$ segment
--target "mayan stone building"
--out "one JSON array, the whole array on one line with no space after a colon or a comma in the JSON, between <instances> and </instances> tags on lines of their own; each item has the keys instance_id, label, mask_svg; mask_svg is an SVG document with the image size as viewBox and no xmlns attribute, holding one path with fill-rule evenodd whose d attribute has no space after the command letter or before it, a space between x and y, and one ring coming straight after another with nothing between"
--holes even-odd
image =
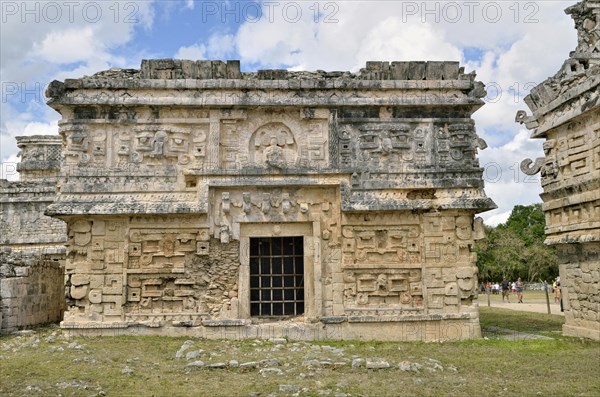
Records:
<instances>
[{"instance_id":1,"label":"mayan stone building","mask_svg":"<svg viewBox=\"0 0 600 397\"><path fill-rule=\"evenodd\" d=\"M65 151L57 199L45 212L68 223L66 271L70 305L61 327L90 333L185 334L210 338L287 337L294 339L339 339L424 340L461 339L480 337L474 241L483 237L482 222L475 214L496 207L485 195L476 151L487 146L476 134L471 114L483 105L484 87L455 62L370 62L359 72L291 72L274 69L242 74L239 61L144 60L140 70L113 69L84 78L51 83L47 92L50 106L63 116L59 124Z\"/></svg>"},{"instance_id":2,"label":"mayan stone building","mask_svg":"<svg viewBox=\"0 0 600 397\"><path fill-rule=\"evenodd\" d=\"M15 166L20 175L20 181L11 181L0 179L0 333L8 333L17 329L61 320L65 308L64 289L64 263L66 235L66 227L64 222L44 215L44 210L54 201L58 175L61 165L62 141L59 136L40 135L17 137L21 161Z\"/></svg>"},{"instance_id":3,"label":"mayan stone building","mask_svg":"<svg viewBox=\"0 0 600 397\"><path fill-rule=\"evenodd\" d=\"M541 171L541 182L543 189L541 196L546 217L546 243L554 245L558 248L562 296L565 314L564 334L600 340L600 7L600 0L585 0L565 10L574 20L578 35L578 46L555 75L534 88L525 100L533 115L529 116L522 110L517 115L517 120L533 131L532 138L545 138L543 147L545 156L537 159L533 165L531 160L525 160L521 165L522 170L531 175Z\"/></svg>"}]
</instances>

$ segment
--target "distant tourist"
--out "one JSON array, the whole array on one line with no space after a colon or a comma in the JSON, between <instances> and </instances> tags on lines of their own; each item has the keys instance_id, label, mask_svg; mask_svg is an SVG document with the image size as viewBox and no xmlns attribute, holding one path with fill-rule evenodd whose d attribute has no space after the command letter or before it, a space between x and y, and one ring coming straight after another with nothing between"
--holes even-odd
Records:
<instances>
[{"instance_id":1,"label":"distant tourist","mask_svg":"<svg viewBox=\"0 0 600 397\"><path fill-rule=\"evenodd\" d=\"M510 303L509 297L510 291L510 284L506 277L504 277L501 283L502 293L502 299L503 303L506 296L506 302Z\"/></svg>"},{"instance_id":2,"label":"distant tourist","mask_svg":"<svg viewBox=\"0 0 600 397\"><path fill-rule=\"evenodd\" d=\"M554 300L555 303L560 303L561 296L560 285L560 277L557 277L553 284Z\"/></svg>"},{"instance_id":3,"label":"distant tourist","mask_svg":"<svg viewBox=\"0 0 600 397\"><path fill-rule=\"evenodd\" d=\"M523 285L520 276L515 284L515 287L517 295L518 303L523 303L523 292L524 288Z\"/></svg>"}]
</instances>

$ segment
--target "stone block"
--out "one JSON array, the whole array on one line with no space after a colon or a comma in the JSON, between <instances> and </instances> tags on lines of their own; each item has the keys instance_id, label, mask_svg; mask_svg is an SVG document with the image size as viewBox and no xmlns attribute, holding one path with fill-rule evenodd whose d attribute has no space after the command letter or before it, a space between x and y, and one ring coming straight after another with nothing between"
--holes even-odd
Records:
<instances>
[{"instance_id":1,"label":"stone block","mask_svg":"<svg viewBox=\"0 0 600 397\"><path fill-rule=\"evenodd\" d=\"M226 70L227 68L227 78L230 79L239 79L241 78L240 65L240 61L238 60L228 60Z\"/></svg>"},{"instance_id":2,"label":"stone block","mask_svg":"<svg viewBox=\"0 0 600 397\"><path fill-rule=\"evenodd\" d=\"M15 268L14 266L15 276L18 277L28 277L29 275L29 267L21 266L16 266Z\"/></svg>"},{"instance_id":3,"label":"stone block","mask_svg":"<svg viewBox=\"0 0 600 397\"><path fill-rule=\"evenodd\" d=\"M409 62L392 62L390 66L390 70L392 78L395 80L408 80L409 70Z\"/></svg>"},{"instance_id":4,"label":"stone block","mask_svg":"<svg viewBox=\"0 0 600 397\"><path fill-rule=\"evenodd\" d=\"M410 80L424 80L426 77L426 62L409 62L407 74L407 79Z\"/></svg>"}]
</instances>

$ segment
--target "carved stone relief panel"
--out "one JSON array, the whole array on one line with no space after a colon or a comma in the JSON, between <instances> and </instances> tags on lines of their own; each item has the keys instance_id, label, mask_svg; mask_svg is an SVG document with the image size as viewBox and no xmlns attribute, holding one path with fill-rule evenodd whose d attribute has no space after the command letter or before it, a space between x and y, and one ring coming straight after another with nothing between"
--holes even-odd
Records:
<instances>
[{"instance_id":1,"label":"carved stone relief panel","mask_svg":"<svg viewBox=\"0 0 600 397\"><path fill-rule=\"evenodd\" d=\"M328 112L318 111L313 112L308 116L290 110L272 109L248 111L241 117L234 119L223 114L220 126L220 150L221 166L226 169L235 169L240 167L263 168L275 171L287 168L310 167L327 167L329 158L328 139Z\"/></svg>"},{"instance_id":2,"label":"carved stone relief panel","mask_svg":"<svg viewBox=\"0 0 600 397\"><path fill-rule=\"evenodd\" d=\"M421 248L420 227L417 225L406 226L366 226L362 227L356 226L343 226L342 231L343 240L342 247L344 264L369 263L385 263L390 264L394 263L413 264L421 264Z\"/></svg>"},{"instance_id":3,"label":"carved stone relief panel","mask_svg":"<svg viewBox=\"0 0 600 397\"><path fill-rule=\"evenodd\" d=\"M240 150L240 145L243 145L243 142L239 140L236 120L223 120L221 125L220 138L220 143L221 151L220 155L222 167L226 169L238 169L240 165L248 162L247 156L241 158L240 152L245 152Z\"/></svg>"},{"instance_id":4,"label":"carved stone relief panel","mask_svg":"<svg viewBox=\"0 0 600 397\"><path fill-rule=\"evenodd\" d=\"M479 222L473 222L470 215L462 215L458 212L442 213L428 213L420 215L406 214L383 215L382 219L365 215L346 215L345 223L342 227L342 251L345 288L345 305L366 305L375 302L380 306L371 314L394 312L394 305L408 303L425 308L431 313L459 313L462 306L471 307L476 294L477 280L477 270L475 266L475 257L471 250L474 238L482 238ZM412 276L419 279L405 281L398 274L408 274ZM387 298L390 291L402 291L394 298ZM367 223L379 223L379 225L363 225ZM404 305L401 310L408 310Z\"/></svg>"},{"instance_id":5,"label":"carved stone relief panel","mask_svg":"<svg viewBox=\"0 0 600 397\"><path fill-rule=\"evenodd\" d=\"M350 141L357 142L355 150L354 166L366 167L374 171L398 171L408 164L412 164L413 160L422 158L426 152L426 137L428 128L426 124L416 126L403 123L369 123L343 127L342 140L348 133L355 138ZM419 148L418 155L414 148ZM348 163L344 159L341 164Z\"/></svg>"},{"instance_id":6,"label":"carved stone relief panel","mask_svg":"<svg viewBox=\"0 0 600 397\"><path fill-rule=\"evenodd\" d=\"M474 262L474 254L470 251L473 244L473 223L469 215L461 215L457 216L449 215L441 216L437 215L423 215L424 241L424 261L428 264L438 264L438 266L454 266L458 263L468 264Z\"/></svg>"},{"instance_id":7,"label":"carved stone relief panel","mask_svg":"<svg viewBox=\"0 0 600 397\"><path fill-rule=\"evenodd\" d=\"M274 168L280 169L295 165L298 157L298 146L292 132L284 123L274 122L260 126L252 135L249 144L249 160L251 164L263 165Z\"/></svg>"},{"instance_id":8,"label":"carved stone relief panel","mask_svg":"<svg viewBox=\"0 0 600 397\"><path fill-rule=\"evenodd\" d=\"M360 313L361 315L378 314L401 314L401 310L419 311L423 309L423 284L421 274L421 269L391 269L383 267L376 269L362 269L358 268L343 271L345 312L351 315Z\"/></svg>"},{"instance_id":9,"label":"carved stone relief panel","mask_svg":"<svg viewBox=\"0 0 600 397\"><path fill-rule=\"evenodd\" d=\"M212 205L210 212L211 216L211 235L223 242L227 242L231 239L238 240L240 223L255 222L266 222L270 223L320 221L323 226L322 237L330 245L334 246L339 244L339 206L336 194L336 189L319 187L297 187L237 188L219 188L211 189Z\"/></svg>"},{"instance_id":10,"label":"carved stone relief panel","mask_svg":"<svg viewBox=\"0 0 600 397\"><path fill-rule=\"evenodd\" d=\"M564 232L566 233L575 231L580 229L580 225L591 225L600 223L600 204L596 201L589 201L573 205L556 208L546 211L547 233L550 234ZM585 235L587 227L581 232ZM590 231L590 235L594 232Z\"/></svg>"},{"instance_id":11,"label":"carved stone relief panel","mask_svg":"<svg viewBox=\"0 0 600 397\"><path fill-rule=\"evenodd\" d=\"M65 165L73 164L82 165L86 165L91 161L91 157L89 153L89 142L87 128L86 126L78 125L72 125L68 127L61 127L61 133L64 138L65 147L64 154L64 161Z\"/></svg>"},{"instance_id":12,"label":"carved stone relief panel","mask_svg":"<svg viewBox=\"0 0 600 397\"><path fill-rule=\"evenodd\" d=\"M202 166L204 162L208 124L171 124L145 124L133 126L119 124L115 125L108 123L96 123L84 126L78 125L62 126L61 130L65 137L66 143L65 158L66 164L90 165L115 168L141 164L148 165L178 165L185 168Z\"/></svg>"},{"instance_id":13,"label":"carved stone relief panel","mask_svg":"<svg viewBox=\"0 0 600 397\"><path fill-rule=\"evenodd\" d=\"M474 122L466 123L455 123L447 126L447 139L449 154L448 164L454 168L477 167L478 165L476 148L484 149L487 146L484 141L476 136Z\"/></svg>"},{"instance_id":14,"label":"carved stone relief panel","mask_svg":"<svg viewBox=\"0 0 600 397\"><path fill-rule=\"evenodd\" d=\"M477 149L483 149L488 145L476 135L473 121L458 119L453 123L424 120L411 120L403 119L398 121L383 120L379 122L359 123L340 120L337 146L340 166L353 168L355 172L352 183L353 187L370 187L365 181L389 178L388 173L421 172L443 169L470 171L478 168ZM385 177L378 177L381 173Z\"/></svg>"},{"instance_id":15,"label":"carved stone relief panel","mask_svg":"<svg viewBox=\"0 0 600 397\"><path fill-rule=\"evenodd\" d=\"M541 170L541 184L545 187L552 183L589 174L600 169L600 128L592 117L584 117L579 120L561 126L548 132L547 138L543 146L545 157L536 160L536 167L531 168L530 175Z\"/></svg>"},{"instance_id":16,"label":"carved stone relief panel","mask_svg":"<svg viewBox=\"0 0 600 397\"><path fill-rule=\"evenodd\" d=\"M129 261L128 268L133 269L138 269L142 272L152 269L164 272L174 272L179 273L184 271L185 259L186 253L197 252L197 234L178 231L160 232L156 230L148 229L131 229L129 235Z\"/></svg>"},{"instance_id":17,"label":"carved stone relief panel","mask_svg":"<svg viewBox=\"0 0 600 397\"><path fill-rule=\"evenodd\" d=\"M123 294L123 270L126 260L125 249L126 222L121 220L98 220L93 221L81 220L74 221L69 224L69 238L67 244L67 255L65 268L67 275L67 298L71 307L65 315L66 320L82 316L90 321L113 318L118 320L122 314Z\"/></svg>"},{"instance_id":18,"label":"carved stone relief panel","mask_svg":"<svg viewBox=\"0 0 600 397\"><path fill-rule=\"evenodd\" d=\"M463 267L428 267L424 269L424 283L427 289L426 304L429 313L456 313L460 311L460 304L470 306L477 293L477 268L474 266L467 266Z\"/></svg>"},{"instance_id":19,"label":"carved stone relief panel","mask_svg":"<svg viewBox=\"0 0 600 397\"><path fill-rule=\"evenodd\" d=\"M197 154L203 151L198 152L196 137L203 130L200 130L192 134L191 127L181 127L158 125L149 125L147 126L139 126L134 128L134 135L130 158L134 163L157 164L171 164L188 165L197 163Z\"/></svg>"},{"instance_id":20,"label":"carved stone relief panel","mask_svg":"<svg viewBox=\"0 0 600 397\"><path fill-rule=\"evenodd\" d=\"M179 322L191 321L192 316L207 315L208 307L204 298L208 291L200 292L202 284L207 289L209 276L198 276L195 271L196 263L202 258L212 256L215 245L210 243L208 228L203 226L203 218L184 218L139 216L133 218L127 237L127 248L126 291L123 301L126 318L144 323L149 323L166 321Z\"/></svg>"}]
</instances>

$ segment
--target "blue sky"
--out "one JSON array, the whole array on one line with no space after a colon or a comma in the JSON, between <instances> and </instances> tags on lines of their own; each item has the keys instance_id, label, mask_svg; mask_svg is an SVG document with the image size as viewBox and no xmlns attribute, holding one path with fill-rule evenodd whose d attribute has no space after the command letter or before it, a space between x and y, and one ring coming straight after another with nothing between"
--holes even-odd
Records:
<instances>
[{"instance_id":1,"label":"blue sky","mask_svg":"<svg viewBox=\"0 0 600 397\"><path fill-rule=\"evenodd\" d=\"M527 179L518 170L519 160L541 156L541 142L528 140L529 132L514 122L515 111L527 108L523 101L530 88L557 72L576 44L576 35L571 18L563 11L572 1L312 1L112 1L5 1L1 1L0 67L2 90L0 130L0 159L2 163L2 178L15 179L14 165L18 160L14 136L57 133L58 114L45 105L44 88L53 79L77 78L114 67L138 68L143 58L240 59L243 72L264 68L286 68L294 70L358 70L368 60L457 60L488 86L487 104L474 114L479 134L490 146L480 153L480 162L485 169L486 191L501 208L482 215L488 224L496 224L505 220L514 205L539 202L540 187L537 179Z\"/></svg>"}]
</instances>

